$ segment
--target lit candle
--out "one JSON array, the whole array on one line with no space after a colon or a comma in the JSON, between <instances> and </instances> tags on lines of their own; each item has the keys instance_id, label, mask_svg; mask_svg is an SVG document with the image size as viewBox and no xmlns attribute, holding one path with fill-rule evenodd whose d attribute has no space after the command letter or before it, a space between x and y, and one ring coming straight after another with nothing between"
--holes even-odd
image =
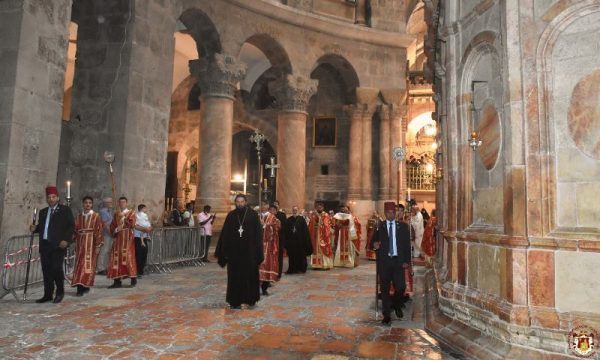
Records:
<instances>
[{"instance_id":1,"label":"lit candle","mask_svg":"<svg viewBox=\"0 0 600 360\"><path fill-rule=\"evenodd\" d=\"M67 186L67 198L70 198L71 196L71 181L68 181L66 182Z\"/></svg>"},{"instance_id":2,"label":"lit candle","mask_svg":"<svg viewBox=\"0 0 600 360\"><path fill-rule=\"evenodd\" d=\"M411 192L410 188L408 188L408 199L410 202L411 196L410 192Z\"/></svg>"}]
</instances>

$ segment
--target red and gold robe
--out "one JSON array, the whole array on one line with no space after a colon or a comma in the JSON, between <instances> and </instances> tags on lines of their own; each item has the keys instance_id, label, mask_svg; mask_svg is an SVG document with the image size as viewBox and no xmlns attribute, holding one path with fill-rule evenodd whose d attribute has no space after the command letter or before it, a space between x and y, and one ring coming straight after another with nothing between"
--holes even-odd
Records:
<instances>
[{"instance_id":1,"label":"red and gold robe","mask_svg":"<svg viewBox=\"0 0 600 360\"><path fill-rule=\"evenodd\" d=\"M107 272L108 279L119 279L128 277L133 278L137 277L134 234L134 229L136 222L136 215L134 211L126 209L126 213L115 213L110 228L114 238L111 250ZM118 227L120 227L120 231L116 232Z\"/></svg>"},{"instance_id":2,"label":"red and gold robe","mask_svg":"<svg viewBox=\"0 0 600 360\"><path fill-rule=\"evenodd\" d=\"M333 254L331 244L331 218L325 211L320 214L315 212L310 215L309 233L311 238L313 249L313 255L311 255L310 264L313 269L329 269L333 268Z\"/></svg>"},{"instance_id":3,"label":"red and gold robe","mask_svg":"<svg viewBox=\"0 0 600 360\"><path fill-rule=\"evenodd\" d=\"M259 277L260 281L271 282L279 281L279 233L281 229L281 222L274 214L269 213L266 215L261 215L261 222L263 226L263 248L264 260L259 269Z\"/></svg>"},{"instance_id":4,"label":"red and gold robe","mask_svg":"<svg viewBox=\"0 0 600 360\"><path fill-rule=\"evenodd\" d=\"M423 253L430 257L434 256L436 250L436 246L434 234L434 229L436 225L437 221L436 216L431 216L428 220L424 230L423 238L421 246Z\"/></svg>"},{"instance_id":5,"label":"red and gold robe","mask_svg":"<svg viewBox=\"0 0 600 360\"><path fill-rule=\"evenodd\" d=\"M98 252L103 243L103 224L100 215L90 210L87 214L80 214L75 218L74 238L76 245L76 251L75 266L73 271L72 286L81 285L87 287L93 286L95 277Z\"/></svg>"},{"instance_id":6,"label":"red and gold robe","mask_svg":"<svg viewBox=\"0 0 600 360\"><path fill-rule=\"evenodd\" d=\"M334 266L339 267L347 267L352 268L358 266L360 250L361 225L357 218L350 214L338 213L333 217L333 221L335 228L335 244L337 244L334 261Z\"/></svg>"},{"instance_id":7,"label":"red and gold robe","mask_svg":"<svg viewBox=\"0 0 600 360\"><path fill-rule=\"evenodd\" d=\"M367 239L365 249L366 253L366 257L370 260L376 260L376 253L373 249L373 238L379 222L381 220L375 214L368 220L367 227Z\"/></svg>"}]
</instances>

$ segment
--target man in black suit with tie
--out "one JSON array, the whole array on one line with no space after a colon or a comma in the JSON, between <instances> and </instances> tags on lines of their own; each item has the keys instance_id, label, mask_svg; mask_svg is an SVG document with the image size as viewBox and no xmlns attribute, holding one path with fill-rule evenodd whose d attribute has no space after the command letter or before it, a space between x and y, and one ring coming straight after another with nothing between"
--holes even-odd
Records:
<instances>
[{"instance_id":1,"label":"man in black suit with tie","mask_svg":"<svg viewBox=\"0 0 600 360\"><path fill-rule=\"evenodd\" d=\"M404 266L410 264L411 256L409 224L396 220L396 206L394 202L386 202L384 205L386 220L380 222L374 236L373 247L377 254L377 264L381 286L382 308L383 318L382 323L389 326L391 322L390 312L391 314L392 300L389 293L391 283L394 284L395 292L393 301L393 305L397 317L402 318L401 302L406 286L404 276Z\"/></svg>"},{"instance_id":2,"label":"man in black suit with tie","mask_svg":"<svg viewBox=\"0 0 600 360\"><path fill-rule=\"evenodd\" d=\"M46 193L48 206L40 211L39 221L37 225L31 225L31 231L39 234L39 247L42 269L44 284L44 296L36 301L38 303L44 303L53 300L54 303L59 303L63 300L64 294L64 280L63 263L68 245L73 241L74 221L73 215L69 207L59 204L59 198L56 186L47 186ZM53 299L55 284L56 286L56 295Z\"/></svg>"}]
</instances>

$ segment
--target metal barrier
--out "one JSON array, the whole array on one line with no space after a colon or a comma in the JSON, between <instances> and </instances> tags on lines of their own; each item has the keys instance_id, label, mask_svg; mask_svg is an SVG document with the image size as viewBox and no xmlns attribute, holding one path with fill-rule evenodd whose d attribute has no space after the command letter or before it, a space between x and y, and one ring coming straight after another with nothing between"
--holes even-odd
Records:
<instances>
[{"instance_id":1,"label":"metal barrier","mask_svg":"<svg viewBox=\"0 0 600 360\"><path fill-rule=\"evenodd\" d=\"M23 300L17 296L17 291L24 288L26 275L28 253L30 242L30 235L12 236L6 244L4 250L4 263L2 271L2 284L3 294L0 294L0 299L10 293L18 300ZM39 284L43 282L43 278L39 250L39 238L36 234L33 241L31 262L28 282L29 286ZM74 266L75 254L75 248L70 246L65 257L64 270L65 276L67 280L71 279Z\"/></svg>"},{"instance_id":2,"label":"metal barrier","mask_svg":"<svg viewBox=\"0 0 600 360\"><path fill-rule=\"evenodd\" d=\"M195 227L166 227L164 228L157 228L152 231L149 243L147 269L153 272L171 272L174 267L183 266L205 266L201 259L207 254L206 244L206 236L202 234L200 229Z\"/></svg>"},{"instance_id":3,"label":"metal barrier","mask_svg":"<svg viewBox=\"0 0 600 360\"><path fill-rule=\"evenodd\" d=\"M148 253L147 270L160 273L171 272L173 268L181 266L204 266L202 259L208 252L206 237L198 227L166 227L153 230L150 237ZM0 299L11 293L17 300L23 300L17 296L17 291L23 289L25 282L30 235L12 236L4 246L4 263L1 280L3 291L0 295ZM28 286L32 286L43 282L43 278L39 253L39 238L36 234L33 241L31 263L29 275ZM70 246L65 257L64 270L66 280L71 281L75 259L75 246Z\"/></svg>"}]
</instances>

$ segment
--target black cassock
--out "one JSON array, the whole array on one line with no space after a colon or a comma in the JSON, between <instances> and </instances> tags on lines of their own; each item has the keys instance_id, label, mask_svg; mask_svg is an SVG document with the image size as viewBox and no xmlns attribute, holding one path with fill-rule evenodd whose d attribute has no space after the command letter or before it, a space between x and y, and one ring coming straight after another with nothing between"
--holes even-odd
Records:
<instances>
[{"instance_id":1,"label":"black cassock","mask_svg":"<svg viewBox=\"0 0 600 360\"><path fill-rule=\"evenodd\" d=\"M307 224L305 220L302 216L290 216L286 221L286 229L287 233L286 238L286 245L289 261L289 265L287 273L291 274L296 273L305 273L307 269L307 257L313 253L312 243L310 237Z\"/></svg>"},{"instance_id":2,"label":"black cassock","mask_svg":"<svg viewBox=\"0 0 600 360\"><path fill-rule=\"evenodd\" d=\"M228 278L226 300L231 306L239 306L243 304L253 305L260 299L259 290L259 267L264 259L262 240L262 227L257 212L248 207L241 209L236 209L228 213L216 248L215 254L221 267L227 266ZM243 229L240 237L240 223Z\"/></svg>"},{"instance_id":3,"label":"black cassock","mask_svg":"<svg viewBox=\"0 0 600 360\"><path fill-rule=\"evenodd\" d=\"M283 266L283 254L285 246L287 235L286 226L287 228L286 222L287 222L285 213L279 210L276 214L277 219L279 219L281 223L281 228L279 234L278 255L279 267L278 272L280 279L282 274Z\"/></svg>"}]
</instances>

